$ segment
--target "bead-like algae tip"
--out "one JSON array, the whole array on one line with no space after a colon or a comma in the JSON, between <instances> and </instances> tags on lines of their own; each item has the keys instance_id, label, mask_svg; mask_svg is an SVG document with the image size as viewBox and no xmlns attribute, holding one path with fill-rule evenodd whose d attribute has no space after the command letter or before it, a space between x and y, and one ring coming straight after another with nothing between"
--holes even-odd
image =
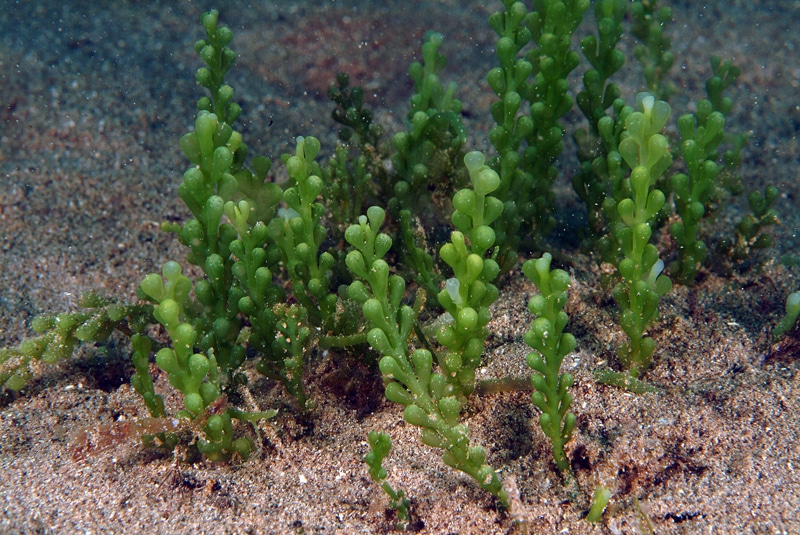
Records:
<instances>
[{"instance_id":1,"label":"bead-like algae tip","mask_svg":"<svg viewBox=\"0 0 800 535\"><path fill-rule=\"evenodd\" d=\"M643 112L648 115L652 112L655 101L655 97L647 93L642 93L640 101Z\"/></svg>"},{"instance_id":2,"label":"bead-like algae tip","mask_svg":"<svg viewBox=\"0 0 800 535\"><path fill-rule=\"evenodd\" d=\"M787 297L786 304L786 308L787 314L795 316L800 315L800 290L791 294Z\"/></svg>"},{"instance_id":3,"label":"bead-like algae tip","mask_svg":"<svg viewBox=\"0 0 800 535\"><path fill-rule=\"evenodd\" d=\"M459 290L460 288L460 283L458 279L454 278L448 278L445 283L445 288L453 303L457 305L461 303L462 301Z\"/></svg>"},{"instance_id":4,"label":"bead-like algae tip","mask_svg":"<svg viewBox=\"0 0 800 535\"><path fill-rule=\"evenodd\" d=\"M773 338L776 339L780 337L787 332L793 329L797 321L798 316L800 316L800 291L795 291L787 297L785 308L785 316L778 325L772 332Z\"/></svg>"},{"instance_id":5,"label":"bead-like algae tip","mask_svg":"<svg viewBox=\"0 0 800 535\"><path fill-rule=\"evenodd\" d=\"M467 168L471 176L480 169L480 167L485 163L485 158L482 152L478 151L471 151L464 156L464 161Z\"/></svg>"}]
</instances>

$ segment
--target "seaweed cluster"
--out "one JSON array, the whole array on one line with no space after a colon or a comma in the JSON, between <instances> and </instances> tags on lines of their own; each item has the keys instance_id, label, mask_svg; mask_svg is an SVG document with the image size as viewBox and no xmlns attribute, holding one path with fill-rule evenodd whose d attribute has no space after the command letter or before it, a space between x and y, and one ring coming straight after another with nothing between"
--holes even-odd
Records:
<instances>
[{"instance_id":1,"label":"seaweed cluster","mask_svg":"<svg viewBox=\"0 0 800 535\"><path fill-rule=\"evenodd\" d=\"M579 343L567 330L568 272L551 267L557 200L552 190L567 130L563 117L576 105L586 117L586 126L572 129L581 165L571 181L587 212L582 250L608 266L620 325L628 340L617 349L618 368L597 370L597 380L644 392L656 342L647 332L657 318L659 301L677 283L691 285L711 252L734 261L770 244L769 226L775 223L776 188L748 194L752 211L734 230L735 237L712 252L701 239L704 221L731 196L744 191L736 175L745 138L725 130L733 101L725 95L740 73L730 62L711 57L713 75L695 111L677 119L679 140L664 133L671 116L669 71L674 61L666 31L672 13L654 1L597 0L592 7L597 30L573 50L572 37L591 6L588 0L504 2L487 22L497 34L497 65L486 76L497 101L491 106L493 155L464 151L467 136L454 83L443 84L442 34L426 34L420 60L408 68L414 87L404 130L386 141L359 89L341 74L329 91L341 140L327 161L320 161L320 142L312 135L297 137L295 152L279 158L289 180L277 185L270 157L251 157L236 123L242 112L224 78L235 61L231 29L219 25L215 10L201 16L205 36L194 47L205 65L197 71L197 81L208 93L198 101L194 130L181 138L180 147L190 164L177 191L192 215L186 222L162 225L177 236L198 276L188 278L179 262L167 262L160 273L143 277L137 304L86 295L80 312L38 318L32 326L40 335L0 352L0 384L19 391L30 378L31 361L55 362L70 357L77 343L105 341L115 329L131 337L134 374L130 381L151 414L126 434L141 434L147 444L173 450L181 440L209 461L249 456L256 446L239 425L273 417L276 412L237 408L249 384L242 367L250 359L259 373L282 384L301 415L315 410L303 383L305 364L315 346L353 354L374 349L388 400L404 406L404 421L419 428L422 444L441 450L444 463L469 475L507 507L511 498L499 470L487 464L486 450L472 440L463 412L476 390L476 371L482 364L499 277L528 257L521 270L540 291L528 303L534 320L524 338L529 347L530 384L541 427L551 442L556 469L569 479L571 468L565 449L577 420L571 410L572 375L560 372L562 361ZM629 106L611 79L627 60L617 47L627 24L640 42L634 54L642 64L649 93L640 93ZM401 524L409 523L409 504L403 491L390 487L381 463L392 447L389 436L377 431L370 435L369 473L385 490ZM152 359L183 398L183 409L169 415L150 375ZM588 519L598 521L610 495L600 488ZM589 66L578 91L567 80L581 64L581 52ZM800 309L792 297L780 333L792 329ZM655 236L667 223L672 242L656 241Z\"/></svg>"}]
</instances>

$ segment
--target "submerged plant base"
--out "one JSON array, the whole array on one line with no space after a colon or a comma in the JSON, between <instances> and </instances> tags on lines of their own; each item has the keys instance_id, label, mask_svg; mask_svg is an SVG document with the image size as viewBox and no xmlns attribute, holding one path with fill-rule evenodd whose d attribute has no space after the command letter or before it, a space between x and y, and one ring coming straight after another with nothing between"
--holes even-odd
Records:
<instances>
[{"instance_id":1,"label":"submerged plant base","mask_svg":"<svg viewBox=\"0 0 800 535\"><path fill-rule=\"evenodd\" d=\"M136 442L106 449L77 462L71 458L69 429L77 422L104 424L140 418L144 410L137 394L128 385L110 392L78 386L91 383L87 373L72 369L35 380L22 395L0 411L0 447L5 457L0 489L8 511L0 526L30 532L35 526L34 519L22 511L41 510L47 526L56 531L87 529L126 532L154 531L225 533L274 526L278 532L305 531L381 532L394 526L397 518L387 511L390 501L368 477L362 458L368 451L365 438L371 429L385 429L392 437L392 451L384 462L393 488L402 488L425 532L477 534L511 530L515 519L496 510L494 500L469 479L441 465L438 451L420 445L416 428L397 424L401 412L385 401L367 415L343 408L343 399L321 385L318 366L311 362L309 394L318 402L311 429L299 434L290 410L282 410L276 418L261 424L261 451L246 462L183 464L161 451L144 449ZM679 376L683 389L639 396L596 385L588 372L576 372L573 405L581 414L567 451L583 500L568 502L555 472L549 442L533 419L528 391L479 395L467 409L466 422L477 437L491 437L488 460L516 479L531 533L556 533L566 528L579 535L589 535L595 530L583 518L597 483L606 483L614 496L601 522L613 522L621 530L638 525L638 513L629 505L636 495L657 533L677 534L688 527L701 532L712 526L723 533L737 533L783 515L791 527L784 500L800 499L800 480L787 470L786 461L799 453L800 408L792 394L797 375L786 362L759 365L759 346L751 341L741 345L740 329L729 326L722 317L709 324L682 322L670 342L676 346L701 340L695 351L711 356L701 369L676 357L653 368L650 377L659 384L675 384ZM482 376L500 378L528 351L512 342L495 346ZM254 394L263 406L281 407L282 392L262 380L252 384ZM751 518L748 504L767 493L782 493L783 500L763 502L757 520ZM713 282L700 288L710 293L715 311L723 311L727 297ZM565 366L587 368L595 358L590 352L568 357ZM512 328L525 312L510 310L508 318L492 325L500 331ZM769 416L779 411L788 426L777 431ZM766 481L757 479L756 471L776 476ZM165 388L164 376L156 378L156 389ZM511 294L501 293L499 302L510 301ZM602 329L595 329L590 336L602 336Z\"/></svg>"}]
</instances>

